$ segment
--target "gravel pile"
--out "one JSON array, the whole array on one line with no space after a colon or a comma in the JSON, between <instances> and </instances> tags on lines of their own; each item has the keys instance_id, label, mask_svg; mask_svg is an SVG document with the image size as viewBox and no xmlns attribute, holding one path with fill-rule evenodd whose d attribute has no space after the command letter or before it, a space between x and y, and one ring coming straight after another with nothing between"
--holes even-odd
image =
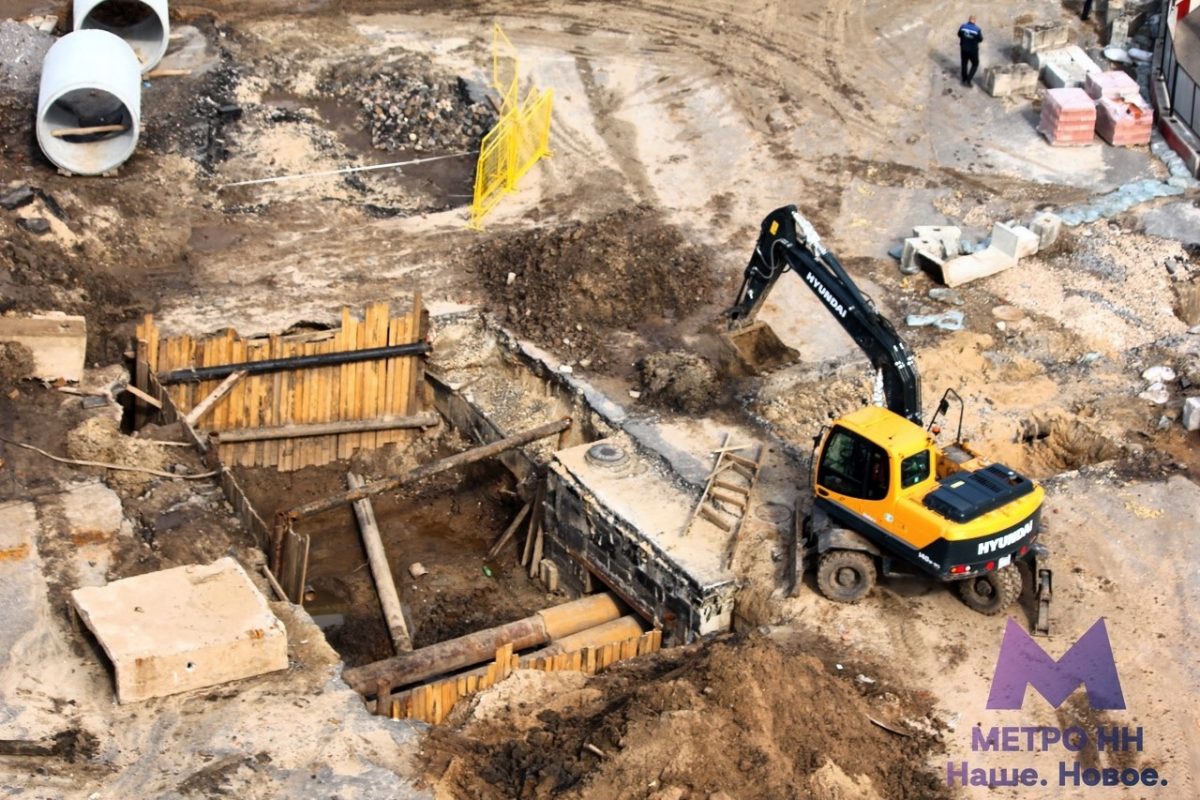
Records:
<instances>
[{"instance_id":1,"label":"gravel pile","mask_svg":"<svg viewBox=\"0 0 1200 800\"><path fill-rule=\"evenodd\" d=\"M332 78L329 87L333 94L357 104L364 122L370 127L372 143L376 149L390 151L445 152L475 150L486 132L496 123L497 115L486 102L473 102L468 93L466 82L457 77L433 74L427 65L412 63L392 63L375 70L363 70L356 75L343 73Z\"/></svg>"},{"instance_id":2,"label":"gravel pile","mask_svg":"<svg viewBox=\"0 0 1200 800\"><path fill-rule=\"evenodd\" d=\"M50 34L39 31L28 25L12 20L1 20L0 25L0 88L13 92L35 92L39 82L43 57L55 38Z\"/></svg>"}]
</instances>

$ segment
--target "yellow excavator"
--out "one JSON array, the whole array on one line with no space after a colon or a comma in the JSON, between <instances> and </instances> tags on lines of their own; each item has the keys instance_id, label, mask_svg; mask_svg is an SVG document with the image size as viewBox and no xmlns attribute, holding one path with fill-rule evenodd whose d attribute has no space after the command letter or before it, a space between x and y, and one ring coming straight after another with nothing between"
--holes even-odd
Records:
<instances>
[{"instance_id":1,"label":"yellow excavator","mask_svg":"<svg viewBox=\"0 0 1200 800\"><path fill-rule=\"evenodd\" d=\"M988 615L1001 613L1019 598L1024 582L1017 562L1026 562L1038 593L1034 632L1048 634L1052 577L1046 548L1038 541L1044 490L1038 483L1001 464L989 463L962 441L963 401L953 389L945 392L928 427L922 424L920 381L913 353L888 321L863 294L834 255L824 248L811 224L790 205L766 216L735 304L728 312L730 329L724 339L743 354L748 349L743 337L762 338L762 324L753 320L779 276L794 271L868 357L881 378L886 407L868 406L837 419L816 437L811 482L813 507L797 510L797 582L806 567L815 566L817 587L830 600L848 603L860 601L875 584L877 575L922 575L957 584L962 599L969 607ZM935 436L953 400L958 405L958 432L954 443L940 447Z\"/></svg>"}]
</instances>

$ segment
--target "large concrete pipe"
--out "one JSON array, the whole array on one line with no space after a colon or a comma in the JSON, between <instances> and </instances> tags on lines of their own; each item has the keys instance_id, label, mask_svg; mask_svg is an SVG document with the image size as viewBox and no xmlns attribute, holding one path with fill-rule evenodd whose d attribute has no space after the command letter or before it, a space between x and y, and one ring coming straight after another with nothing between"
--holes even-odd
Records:
<instances>
[{"instance_id":1,"label":"large concrete pipe","mask_svg":"<svg viewBox=\"0 0 1200 800\"><path fill-rule=\"evenodd\" d=\"M139 63L126 43L114 34L99 30L80 30L64 36L49 49L43 61L36 125L36 134L40 149L56 165L67 172L84 175L96 175L115 169L133 153L139 137L141 79Z\"/></svg>"},{"instance_id":2,"label":"large concrete pipe","mask_svg":"<svg viewBox=\"0 0 1200 800\"><path fill-rule=\"evenodd\" d=\"M74 30L78 31L96 29L110 32L124 40L136 55L142 72L148 72L161 61L167 50L169 42L168 0L74 0L73 9Z\"/></svg>"}]
</instances>

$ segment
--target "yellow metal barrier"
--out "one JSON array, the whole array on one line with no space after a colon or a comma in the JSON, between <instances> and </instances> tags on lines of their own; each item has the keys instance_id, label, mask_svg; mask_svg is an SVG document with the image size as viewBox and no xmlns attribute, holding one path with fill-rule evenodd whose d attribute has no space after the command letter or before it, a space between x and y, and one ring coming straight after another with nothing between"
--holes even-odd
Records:
<instances>
[{"instance_id":1,"label":"yellow metal barrier","mask_svg":"<svg viewBox=\"0 0 1200 800\"><path fill-rule=\"evenodd\" d=\"M508 193L515 189L518 181L540 159L550 155L549 139L553 100L552 90L541 92L532 86L522 101L518 102L519 94L518 60L515 49L499 26L494 26L492 53L492 85L501 95L500 116L495 126L483 138L477 163L470 227L481 230L483 217Z\"/></svg>"}]
</instances>

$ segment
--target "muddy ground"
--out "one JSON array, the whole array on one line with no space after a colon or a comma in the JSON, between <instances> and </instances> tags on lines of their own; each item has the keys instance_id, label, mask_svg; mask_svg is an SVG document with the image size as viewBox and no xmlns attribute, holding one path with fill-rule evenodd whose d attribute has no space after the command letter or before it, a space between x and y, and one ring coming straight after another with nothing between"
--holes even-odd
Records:
<instances>
[{"instance_id":1,"label":"muddy ground","mask_svg":"<svg viewBox=\"0 0 1200 800\"><path fill-rule=\"evenodd\" d=\"M796 3L374 3L208 2L172 8L175 41L165 66L191 69L189 76L151 79L143 91L144 129L138 151L113 179L75 179L54 173L31 136L37 71L9 74L0 86L0 189L31 186L30 203L0 213L0 313L54 309L88 316L88 364L121 365L135 318L153 311L166 332L282 330L299 321L333 322L340 308L420 290L435 314L471 309L541 346L635 412L713 414L752 420L792 449L797 474L818 425L871 399L864 360L800 283L782 281L762 314L801 361L764 377L731 377L713 388L714 328L733 296L764 213L795 202L890 319L949 308L929 296L930 278L901 275L886 254L914 224L956 223L977 241L994 222L1079 202L1131 179L1165 175L1143 148L1053 150L1032 131L1037 108L1026 99L1000 102L958 85L949 19L976 9L988 34L984 61L1008 60L1012 17L1023 12L1070 23L1087 46L1097 41L1070 5L1024 2L984 9L911 0L881 13L843 0ZM112 710L92 653L77 647L63 618L49 617L44 655L93 696L71 722L98 736L115 725L100 774L85 778L90 762L42 778L24 763L0 763L13 785L67 797L79 787L248 796L310 796L317 788L287 776L373 760L352 792L330 778L320 788L376 797L394 776L419 777L439 796L788 796L845 797L942 796L930 777L968 749L963 732L983 709L999 623L969 613L944 589L902 582L881 587L860 607L832 607L811 591L791 602L778 598L777 543L765 535L743 544L748 623L782 625L779 636L732 640L627 666L592 681L496 690L425 741L426 763L412 767L413 741L336 739L342 699L322 695L322 735L338 742L335 757L275 740L261 716L239 732L254 744L228 752L206 741L204 769L189 750L159 756L161 739L137 732L158 712L174 732L185 712L218 722L237 717L237 691L214 695L204 715L179 698L139 713ZM1189 546L1200 450L1179 424L1181 400L1200 384L1194 296L1200 270L1196 243L1146 233L1144 217L1195 212L1193 196L1070 230L1055 250L959 290L966 330L900 329L918 355L928 409L949 386L967 399L966 436L996 459L1050 481L1051 539L1058 553L1065 637L1084 631L1096 608L1139 625L1113 631L1117 657L1131 662L1131 712L1112 723L1144 722L1156 747L1138 762L1169 768L1185 797L1200 761L1184 740L1196 726L1189 672L1159 642L1195 638L1178 599L1194 597L1195 575L1161 567ZM507 560L484 566L480 556L519 505L505 476L483 470L381 498L376 511L394 535L396 574L421 559L431 574L401 585L420 644L521 615L551 601ZM38 539L55 609L73 585L233 554L251 566L260 558L211 483L105 476L119 493L134 536L87 544L86 558L49 533ZM556 91L551 155L490 216L483 234L466 230L475 144L488 121L491 23L500 21L522 56L522 79ZM113 417L83 410L78 398L13 378L22 354L6 347L0 366L0 432L57 454L135 460L198 473L204 464L184 448L115 442ZM348 512L315 538L314 612L344 615L326 634L349 663L380 656L386 648ZM54 495L81 472L6 443L0 448L2 501ZM265 511L343 486L346 463L290 475L243 474ZM292 676L269 683L259 701L275 706L325 685L337 656L304 652ZM462 443L434 440L406 455L382 454L352 466L379 475ZM1163 405L1142 399L1144 369L1165 364L1176 370ZM420 164L251 185L233 183L433 157ZM25 680L44 733L62 698ZM0 15L63 11L45 3L8 0ZM900 738L862 719L878 713L908 733ZM50 232L34 235L19 221L45 218ZM317 638L312 627L296 626L292 646ZM302 695L285 718L303 728Z\"/></svg>"}]
</instances>

